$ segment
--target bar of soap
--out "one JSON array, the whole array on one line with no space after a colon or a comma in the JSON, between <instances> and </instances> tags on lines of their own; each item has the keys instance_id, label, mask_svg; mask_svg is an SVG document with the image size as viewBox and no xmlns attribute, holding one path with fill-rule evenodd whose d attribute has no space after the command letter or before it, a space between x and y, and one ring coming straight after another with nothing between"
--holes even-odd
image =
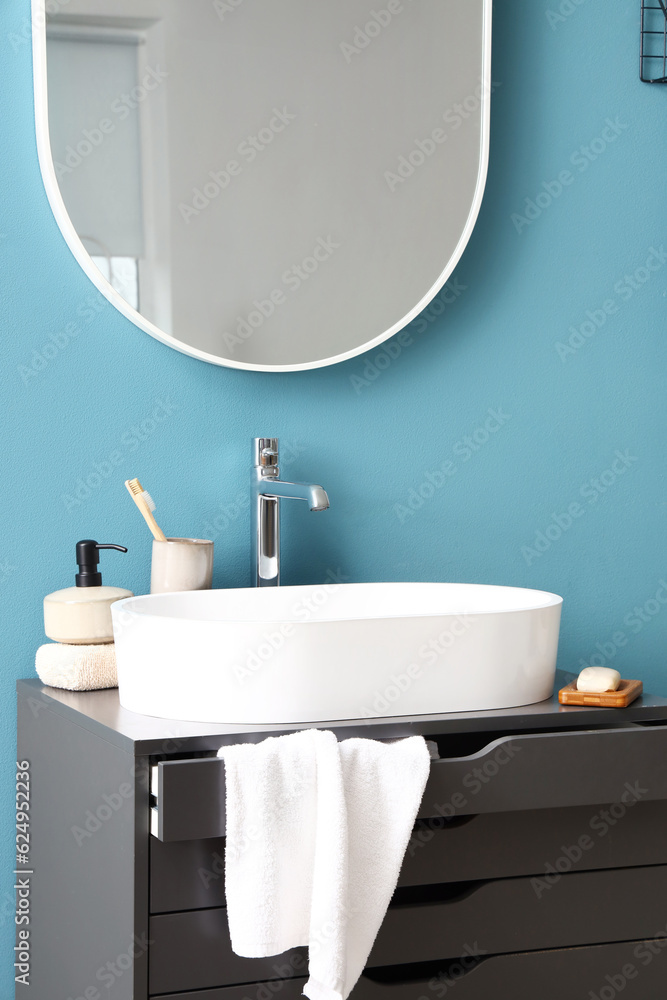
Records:
<instances>
[{"instance_id":1,"label":"bar of soap","mask_svg":"<svg viewBox=\"0 0 667 1000\"><path fill-rule=\"evenodd\" d=\"M616 670L604 667L587 667L582 670L579 675L576 684L577 690L589 693L603 693L609 691L614 691L618 689L621 679L620 673Z\"/></svg>"}]
</instances>

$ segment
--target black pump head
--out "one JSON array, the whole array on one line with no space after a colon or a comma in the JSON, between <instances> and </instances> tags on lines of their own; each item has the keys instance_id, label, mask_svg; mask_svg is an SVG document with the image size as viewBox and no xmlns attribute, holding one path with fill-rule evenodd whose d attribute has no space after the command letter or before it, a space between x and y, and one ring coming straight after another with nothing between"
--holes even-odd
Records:
<instances>
[{"instance_id":1,"label":"black pump head","mask_svg":"<svg viewBox=\"0 0 667 1000\"><path fill-rule=\"evenodd\" d=\"M90 539L78 541L76 547L76 559L79 571L75 577L76 587L97 587L102 585L102 577L98 569L99 556L98 551L102 549L113 549L127 553L127 548L113 544L102 544Z\"/></svg>"}]
</instances>

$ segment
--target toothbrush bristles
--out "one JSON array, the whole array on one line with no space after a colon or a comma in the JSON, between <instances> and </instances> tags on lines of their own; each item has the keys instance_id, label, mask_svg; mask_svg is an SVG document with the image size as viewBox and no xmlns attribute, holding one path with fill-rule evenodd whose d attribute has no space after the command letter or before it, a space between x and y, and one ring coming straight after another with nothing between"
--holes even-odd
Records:
<instances>
[{"instance_id":1,"label":"toothbrush bristles","mask_svg":"<svg viewBox=\"0 0 667 1000\"><path fill-rule=\"evenodd\" d=\"M144 490L141 494L140 494L150 511L153 512L156 510L156 505L151 496L148 492Z\"/></svg>"}]
</instances>

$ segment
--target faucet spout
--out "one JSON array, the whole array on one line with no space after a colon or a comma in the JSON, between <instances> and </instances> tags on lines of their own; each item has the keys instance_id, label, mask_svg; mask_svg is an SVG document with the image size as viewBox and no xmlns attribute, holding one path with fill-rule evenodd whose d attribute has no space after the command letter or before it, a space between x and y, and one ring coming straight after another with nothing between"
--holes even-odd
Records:
<instances>
[{"instance_id":1,"label":"faucet spout","mask_svg":"<svg viewBox=\"0 0 667 1000\"><path fill-rule=\"evenodd\" d=\"M285 499L306 500L311 511L322 511L329 507L329 497L321 485L284 481L279 476L279 451L277 438L255 438L253 442L253 467L251 473L251 528L253 585L258 586L278 586L280 582L280 500Z\"/></svg>"},{"instance_id":2,"label":"faucet spout","mask_svg":"<svg viewBox=\"0 0 667 1000\"><path fill-rule=\"evenodd\" d=\"M267 477L261 481L260 492L262 496L290 499L300 499L308 502L310 511L321 511L326 509L330 506L328 496L325 490L320 485L295 482L289 482Z\"/></svg>"},{"instance_id":3,"label":"faucet spout","mask_svg":"<svg viewBox=\"0 0 667 1000\"><path fill-rule=\"evenodd\" d=\"M310 511L322 511L328 509L330 505L328 495L322 487L318 485L311 486Z\"/></svg>"}]
</instances>

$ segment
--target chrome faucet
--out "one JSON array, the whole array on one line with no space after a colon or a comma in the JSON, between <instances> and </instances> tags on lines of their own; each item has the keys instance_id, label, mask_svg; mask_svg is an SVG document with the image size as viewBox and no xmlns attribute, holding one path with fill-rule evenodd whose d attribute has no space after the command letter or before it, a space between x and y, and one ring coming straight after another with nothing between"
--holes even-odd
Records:
<instances>
[{"instance_id":1,"label":"chrome faucet","mask_svg":"<svg viewBox=\"0 0 667 1000\"><path fill-rule=\"evenodd\" d=\"M252 580L254 587L278 586L280 582L280 498L306 500L311 511L326 510L329 506L329 499L324 489L320 485L282 481L279 477L279 444L277 438L254 438L252 449L253 467L251 473L251 512Z\"/></svg>"}]
</instances>

